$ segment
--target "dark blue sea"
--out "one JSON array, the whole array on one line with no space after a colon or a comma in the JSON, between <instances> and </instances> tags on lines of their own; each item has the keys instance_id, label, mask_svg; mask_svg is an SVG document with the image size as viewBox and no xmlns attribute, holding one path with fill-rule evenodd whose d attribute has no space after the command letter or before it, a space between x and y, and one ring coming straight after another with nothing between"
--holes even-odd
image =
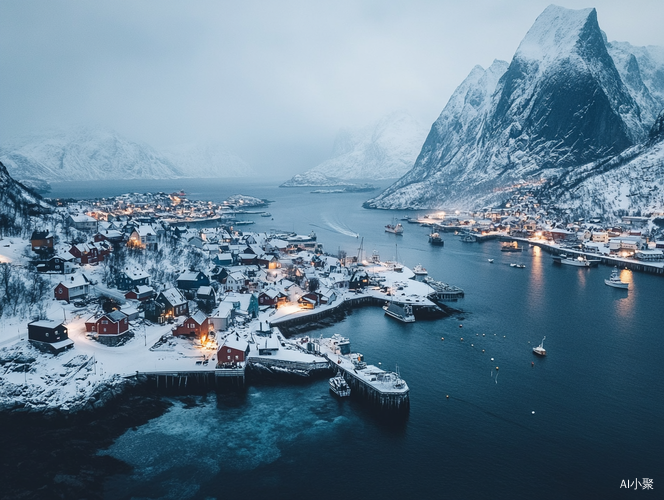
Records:
<instances>
[{"instance_id":1,"label":"dark blue sea","mask_svg":"<svg viewBox=\"0 0 664 500\"><path fill-rule=\"evenodd\" d=\"M55 184L51 196L101 196L130 192L186 190L190 197L217 201L238 193L269 199L271 218L245 215L257 223L246 230L316 232L328 253L356 255L361 243L368 256L375 249L384 260L396 258L409 267L422 263L432 277L464 288L466 297L450 305L460 311L446 319L402 324L385 317L379 308L358 309L337 325L309 333L316 336L337 333L350 337L354 350L363 353L368 361L393 370L396 364L410 387L411 409L407 420L393 423L376 417L357 401L340 401L330 396L326 380L290 384L263 382L249 386L246 393L197 396L193 405L174 398L167 413L122 435L111 446L100 451L133 465L133 472L107 478L104 489L106 498L169 499L189 498L390 499L394 498L509 499L663 498L664 480L663 374L664 278L622 270L621 277L631 283L628 292L603 285L611 268L580 269L553 264L550 255L536 248L521 254L500 253L499 242L464 244L451 234L444 234L445 247L431 247L427 241L428 229L406 223L403 237L383 232L392 218L416 213L365 210L360 206L371 194L313 194L307 188L281 188L262 183L178 180L177 181ZM622 480L652 479L653 491L620 488ZM535 357L531 349L545 337L546 358ZM526 264L525 270L509 267L512 262Z\"/></svg>"}]
</instances>

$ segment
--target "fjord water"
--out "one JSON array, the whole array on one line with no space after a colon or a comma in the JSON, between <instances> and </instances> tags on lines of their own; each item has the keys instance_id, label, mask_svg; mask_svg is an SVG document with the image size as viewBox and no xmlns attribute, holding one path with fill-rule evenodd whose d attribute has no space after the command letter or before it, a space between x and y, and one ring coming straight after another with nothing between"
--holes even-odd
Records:
<instances>
[{"instance_id":1,"label":"fjord water","mask_svg":"<svg viewBox=\"0 0 664 500\"><path fill-rule=\"evenodd\" d=\"M406 422L392 423L375 418L358 401L338 401L329 394L326 380L253 384L244 394L211 394L186 403L176 399L170 411L145 425L128 431L104 452L135 466L133 474L110 478L106 485L107 498L336 498L349 495L359 498L618 498L627 494L619 488L623 479L652 478L655 490L662 487L664 431L662 425L664 382L660 371L664 317L662 277L622 271L621 277L631 283L628 292L603 285L610 268L579 269L553 264L550 255L536 248L521 254L500 253L499 242L467 244L447 232L443 248L427 244L428 229L406 223L403 237L384 232L383 226L406 212L367 211L360 207L368 194L312 194L309 189L278 189L268 185L190 181L163 181L143 186L118 184L116 193L89 185L81 196L100 196L132 191L185 189L191 197L218 201L238 192L271 200L270 218L246 215L257 223L246 230L279 229L307 233L314 230L330 254L340 249L356 255L361 241L368 256L376 249L384 260L396 258L409 267L422 264L433 278L463 287L467 297L451 305L461 311L449 318L404 325L384 316L379 308L356 309L344 321L309 335L341 334L350 337L353 349L363 353L369 362L392 370L396 365L411 388L411 410ZM53 196L74 195L78 185L55 185ZM531 349L545 337L546 358L535 357ZM511 262L526 264L525 270L509 267ZM656 496L654 491L642 491L643 496Z\"/></svg>"}]
</instances>

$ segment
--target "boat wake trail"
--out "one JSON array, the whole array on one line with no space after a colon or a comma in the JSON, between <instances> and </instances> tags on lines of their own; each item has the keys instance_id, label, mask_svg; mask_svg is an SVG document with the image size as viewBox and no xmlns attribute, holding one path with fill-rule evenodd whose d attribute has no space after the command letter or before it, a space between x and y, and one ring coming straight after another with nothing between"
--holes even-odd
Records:
<instances>
[{"instance_id":1,"label":"boat wake trail","mask_svg":"<svg viewBox=\"0 0 664 500\"><path fill-rule=\"evenodd\" d=\"M329 220L326 216L322 216L322 220L325 225L323 226L311 223L310 225L315 227L355 238L359 238L359 233L355 232L344 223L337 221L333 221Z\"/></svg>"}]
</instances>

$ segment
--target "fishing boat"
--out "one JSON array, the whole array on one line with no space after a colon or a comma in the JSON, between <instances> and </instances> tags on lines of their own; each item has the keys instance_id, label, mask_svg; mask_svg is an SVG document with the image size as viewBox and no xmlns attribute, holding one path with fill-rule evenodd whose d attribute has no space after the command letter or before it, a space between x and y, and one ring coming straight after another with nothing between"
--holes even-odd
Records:
<instances>
[{"instance_id":1,"label":"fishing boat","mask_svg":"<svg viewBox=\"0 0 664 500\"><path fill-rule=\"evenodd\" d=\"M420 263L413 268L413 273L416 275L422 275L420 276L428 275L428 272Z\"/></svg>"},{"instance_id":2,"label":"fishing boat","mask_svg":"<svg viewBox=\"0 0 664 500\"><path fill-rule=\"evenodd\" d=\"M438 232L434 232L429 235L429 240L428 240L430 244L440 246L444 246L444 242Z\"/></svg>"},{"instance_id":3,"label":"fishing boat","mask_svg":"<svg viewBox=\"0 0 664 500\"><path fill-rule=\"evenodd\" d=\"M533 347L533 352L538 355L543 356L547 355L546 354L546 350L543 347L543 343L546 337L545 336L539 346L535 347Z\"/></svg>"},{"instance_id":4,"label":"fishing boat","mask_svg":"<svg viewBox=\"0 0 664 500\"><path fill-rule=\"evenodd\" d=\"M399 235L402 235L404 231L403 227L401 223L397 223L396 225L394 224L387 224L385 227L385 231L391 233Z\"/></svg>"},{"instance_id":5,"label":"fishing boat","mask_svg":"<svg viewBox=\"0 0 664 500\"><path fill-rule=\"evenodd\" d=\"M518 246L518 244L515 240L514 242L503 244L501 247L501 251L506 252L522 252L523 248Z\"/></svg>"},{"instance_id":6,"label":"fishing boat","mask_svg":"<svg viewBox=\"0 0 664 500\"><path fill-rule=\"evenodd\" d=\"M585 255L580 255L577 257L561 254L559 259L554 259L555 262L559 262L564 265L568 265L578 267L594 267L598 265L600 261L596 260L587 259Z\"/></svg>"},{"instance_id":7,"label":"fishing boat","mask_svg":"<svg viewBox=\"0 0 664 500\"><path fill-rule=\"evenodd\" d=\"M628 289L630 283L626 282L623 282L620 277L619 271L617 267L615 267L612 272L609 279L604 280L605 284L612 287L623 289Z\"/></svg>"},{"instance_id":8,"label":"fishing boat","mask_svg":"<svg viewBox=\"0 0 664 500\"><path fill-rule=\"evenodd\" d=\"M415 322L415 317L413 313L412 306L408 304L401 305L392 301L383 306L385 314L405 323Z\"/></svg>"},{"instance_id":9,"label":"fishing boat","mask_svg":"<svg viewBox=\"0 0 664 500\"><path fill-rule=\"evenodd\" d=\"M350 387L342 375L339 374L329 379L329 384L330 390L337 396L341 398L345 397L349 397L351 393Z\"/></svg>"}]
</instances>

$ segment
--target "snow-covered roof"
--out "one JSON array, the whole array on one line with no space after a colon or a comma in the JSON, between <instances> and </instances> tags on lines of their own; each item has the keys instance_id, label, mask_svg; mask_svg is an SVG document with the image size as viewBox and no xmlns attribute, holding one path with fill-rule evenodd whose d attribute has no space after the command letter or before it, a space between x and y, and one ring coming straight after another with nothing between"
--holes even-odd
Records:
<instances>
[{"instance_id":1,"label":"snow-covered roof","mask_svg":"<svg viewBox=\"0 0 664 500\"><path fill-rule=\"evenodd\" d=\"M215 309L212 313L211 317L221 318L225 318L229 317L234 308L232 302L224 302L222 301Z\"/></svg>"},{"instance_id":2,"label":"snow-covered roof","mask_svg":"<svg viewBox=\"0 0 664 500\"><path fill-rule=\"evenodd\" d=\"M195 321L198 325L202 325L208 317L200 310L191 316L191 319Z\"/></svg>"},{"instance_id":3,"label":"snow-covered roof","mask_svg":"<svg viewBox=\"0 0 664 500\"><path fill-rule=\"evenodd\" d=\"M73 222L77 223L90 222L96 222L96 219L85 214L75 214L77 215L72 215L70 216Z\"/></svg>"},{"instance_id":4,"label":"snow-covered roof","mask_svg":"<svg viewBox=\"0 0 664 500\"><path fill-rule=\"evenodd\" d=\"M123 312L119 310L115 310L111 312L104 315L114 322L118 322L127 317L127 315Z\"/></svg>"},{"instance_id":5,"label":"snow-covered roof","mask_svg":"<svg viewBox=\"0 0 664 500\"><path fill-rule=\"evenodd\" d=\"M198 281L200 272L198 271L187 271L183 273L176 279L179 281Z\"/></svg>"},{"instance_id":6,"label":"snow-covered roof","mask_svg":"<svg viewBox=\"0 0 664 500\"><path fill-rule=\"evenodd\" d=\"M147 278L149 278L149 274L146 272L142 270L136 269L128 269L124 271L125 274L129 279L136 280Z\"/></svg>"},{"instance_id":7,"label":"snow-covered roof","mask_svg":"<svg viewBox=\"0 0 664 500\"><path fill-rule=\"evenodd\" d=\"M28 324L31 325L44 328L48 328L52 329L55 328L63 323L62 321L59 321L45 319L34 321Z\"/></svg>"},{"instance_id":8,"label":"snow-covered roof","mask_svg":"<svg viewBox=\"0 0 664 500\"><path fill-rule=\"evenodd\" d=\"M248 342L245 340L232 335L229 335L224 341L222 347L226 347L234 349L245 352L248 347Z\"/></svg>"},{"instance_id":9,"label":"snow-covered roof","mask_svg":"<svg viewBox=\"0 0 664 500\"><path fill-rule=\"evenodd\" d=\"M74 288L82 286L88 285L88 280L82 275L76 275L72 276L68 279L61 281L60 284L66 288Z\"/></svg>"},{"instance_id":10,"label":"snow-covered roof","mask_svg":"<svg viewBox=\"0 0 664 500\"><path fill-rule=\"evenodd\" d=\"M197 293L199 295L209 295L211 294L213 290L211 286L202 286L198 288Z\"/></svg>"},{"instance_id":11,"label":"snow-covered roof","mask_svg":"<svg viewBox=\"0 0 664 500\"><path fill-rule=\"evenodd\" d=\"M169 288L162 292L163 297L173 306L182 304L186 302L186 300L179 290L175 288Z\"/></svg>"}]
</instances>

